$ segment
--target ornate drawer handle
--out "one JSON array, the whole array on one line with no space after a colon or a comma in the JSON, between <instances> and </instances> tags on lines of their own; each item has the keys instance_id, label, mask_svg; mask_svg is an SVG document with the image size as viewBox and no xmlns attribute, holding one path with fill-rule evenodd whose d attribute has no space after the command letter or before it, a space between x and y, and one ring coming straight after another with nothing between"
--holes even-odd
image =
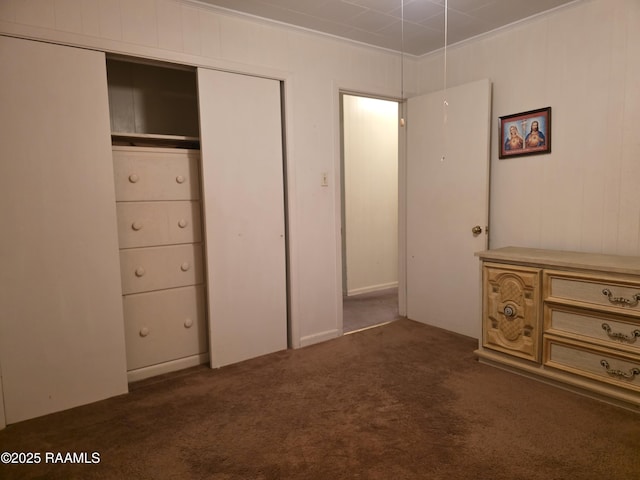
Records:
<instances>
[{"instance_id":1,"label":"ornate drawer handle","mask_svg":"<svg viewBox=\"0 0 640 480\"><path fill-rule=\"evenodd\" d=\"M606 370L607 374L618 377L633 380L636 375L640 375L640 368L634 368L630 369L628 373L617 369L611 369L609 363L604 359L600 361L601 366Z\"/></svg>"},{"instance_id":2,"label":"ornate drawer handle","mask_svg":"<svg viewBox=\"0 0 640 480\"><path fill-rule=\"evenodd\" d=\"M635 343L636 339L640 337L640 329L636 329L631 332L631 335L627 335L619 332L612 332L611 327L606 323L602 323L602 328L607 334L611 338L623 342L631 343Z\"/></svg>"},{"instance_id":3,"label":"ornate drawer handle","mask_svg":"<svg viewBox=\"0 0 640 480\"><path fill-rule=\"evenodd\" d=\"M503 314L508 318L510 318L515 317L517 312L516 307L510 304L508 304L504 307L503 312Z\"/></svg>"},{"instance_id":4,"label":"ornate drawer handle","mask_svg":"<svg viewBox=\"0 0 640 480\"><path fill-rule=\"evenodd\" d=\"M633 294L632 300L627 299L623 297L614 297L612 293L609 289L606 288L602 290L603 295L607 296L609 301L614 304L621 304L626 305L630 307L634 307L639 304L640 298L640 293Z\"/></svg>"}]
</instances>

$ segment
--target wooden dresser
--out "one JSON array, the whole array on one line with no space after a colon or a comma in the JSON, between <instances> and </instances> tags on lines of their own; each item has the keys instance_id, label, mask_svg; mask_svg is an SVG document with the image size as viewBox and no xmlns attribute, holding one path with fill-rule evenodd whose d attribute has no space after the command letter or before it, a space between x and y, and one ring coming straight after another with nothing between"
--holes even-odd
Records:
<instances>
[{"instance_id":1,"label":"wooden dresser","mask_svg":"<svg viewBox=\"0 0 640 480\"><path fill-rule=\"evenodd\" d=\"M482 336L477 354L480 361L549 382L583 394L640 412L640 257L631 257L511 247L476 253L482 263L483 295Z\"/></svg>"}]
</instances>

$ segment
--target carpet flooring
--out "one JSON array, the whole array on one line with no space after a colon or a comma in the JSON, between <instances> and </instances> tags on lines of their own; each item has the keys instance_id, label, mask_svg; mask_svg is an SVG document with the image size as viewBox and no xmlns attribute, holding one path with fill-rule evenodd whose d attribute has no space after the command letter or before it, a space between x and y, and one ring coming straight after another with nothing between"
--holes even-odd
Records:
<instances>
[{"instance_id":1,"label":"carpet flooring","mask_svg":"<svg viewBox=\"0 0 640 480\"><path fill-rule=\"evenodd\" d=\"M475 340L404 319L301 349L280 352L216 370L200 367L133 384L129 394L13 425L0 432L0 451L47 452L98 452L99 464L44 463L33 465L0 465L0 479L190 479L245 480L293 479L324 480L358 479L379 480L638 480L640 476L640 415L482 364L474 358Z\"/></svg>"}]
</instances>

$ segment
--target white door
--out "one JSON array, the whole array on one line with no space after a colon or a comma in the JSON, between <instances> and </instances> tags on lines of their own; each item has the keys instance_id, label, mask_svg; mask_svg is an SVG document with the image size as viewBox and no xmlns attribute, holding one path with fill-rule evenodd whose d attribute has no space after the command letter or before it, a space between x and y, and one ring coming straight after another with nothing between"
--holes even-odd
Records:
<instances>
[{"instance_id":1,"label":"white door","mask_svg":"<svg viewBox=\"0 0 640 480\"><path fill-rule=\"evenodd\" d=\"M481 313L481 285L478 260L473 253L486 249L488 240L485 228L488 224L488 197L491 85L489 80L482 80L473 83L409 99L407 109L407 305L407 318L476 338L480 337ZM477 236L472 233L473 226L480 226L483 232Z\"/></svg>"},{"instance_id":2,"label":"white door","mask_svg":"<svg viewBox=\"0 0 640 480\"><path fill-rule=\"evenodd\" d=\"M12 423L85 404L127 392L126 366L116 217L105 58L104 53L0 36L0 179L2 231L0 238L0 353L6 422Z\"/></svg>"},{"instance_id":3,"label":"white door","mask_svg":"<svg viewBox=\"0 0 640 480\"><path fill-rule=\"evenodd\" d=\"M287 348L287 315L283 160L280 82L273 80L198 68L198 82L201 138L204 222L205 231L211 367L215 368Z\"/></svg>"}]
</instances>

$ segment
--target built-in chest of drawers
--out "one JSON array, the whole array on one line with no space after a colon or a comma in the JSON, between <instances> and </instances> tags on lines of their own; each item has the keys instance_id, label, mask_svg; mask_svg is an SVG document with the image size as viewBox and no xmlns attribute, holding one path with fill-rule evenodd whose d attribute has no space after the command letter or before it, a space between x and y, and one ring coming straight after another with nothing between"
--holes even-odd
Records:
<instances>
[{"instance_id":1,"label":"built-in chest of drawers","mask_svg":"<svg viewBox=\"0 0 640 480\"><path fill-rule=\"evenodd\" d=\"M590 396L640 412L640 257L631 257L511 247L477 253L482 263L483 293L482 336L477 354L480 361L538 378Z\"/></svg>"},{"instance_id":2,"label":"built-in chest of drawers","mask_svg":"<svg viewBox=\"0 0 640 480\"><path fill-rule=\"evenodd\" d=\"M208 345L201 217L199 162L201 153L197 150L166 148L113 146L113 152L124 319L128 377L132 381L202 363L207 360Z\"/></svg>"}]
</instances>

